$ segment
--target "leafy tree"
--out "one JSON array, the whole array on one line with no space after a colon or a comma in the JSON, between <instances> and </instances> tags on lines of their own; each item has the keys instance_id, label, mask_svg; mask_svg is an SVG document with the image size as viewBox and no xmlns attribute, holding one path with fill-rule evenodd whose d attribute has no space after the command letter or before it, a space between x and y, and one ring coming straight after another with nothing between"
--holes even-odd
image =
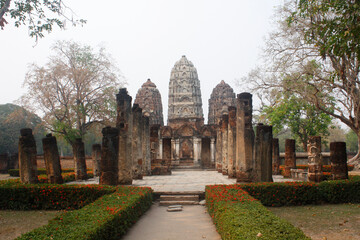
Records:
<instances>
[{"instance_id":1,"label":"leafy tree","mask_svg":"<svg viewBox=\"0 0 360 240\"><path fill-rule=\"evenodd\" d=\"M33 114L21 107L13 104L5 104L0 106L0 154L6 153L10 155L18 152L18 142L20 134L20 129L25 128L29 128L33 129L33 133L36 141L37 147L37 152L42 154L42 144L41 140L44 136L44 130L41 125L41 119L37 115Z\"/></svg>"},{"instance_id":2,"label":"leafy tree","mask_svg":"<svg viewBox=\"0 0 360 240\"><path fill-rule=\"evenodd\" d=\"M115 98L116 89L121 85L120 77L120 73L102 47L97 53L90 47L67 41L59 41L54 45L52 49L55 53L46 65L41 67L35 64L31 65L26 77L24 84L28 89L28 93L23 98L23 102L39 111L43 113L43 121L46 128L58 135L62 135L69 144L74 147L75 138L83 138L88 131L92 127L96 124L110 124L115 118L115 113L116 109Z\"/></svg>"},{"instance_id":3,"label":"leafy tree","mask_svg":"<svg viewBox=\"0 0 360 240\"><path fill-rule=\"evenodd\" d=\"M350 152L358 152L358 138L354 131L350 130L349 130L346 135L346 142L347 150Z\"/></svg>"},{"instance_id":4,"label":"leafy tree","mask_svg":"<svg viewBox=\"0 0 360 240\"><path fill-rule=\"evenodd\" d=\"M15 21L14 24L16 27L20 27L22 25L27 25L28 27L30 37L35 37L36 41L40 38L44 37L44 31L51 32L54 26L58 26L61 30L65 28L65 21L69 21L74 25L87 23L82 19L75 19L71 10L65 5L64 1L60 0L0 0L0 26L2 30L6 26L4 25L8 23L9 17Z\"/></svg>"},{"instance_id":5,"label":"leafy tree","mask_svg":"<svg viewBox=\"0 0 360 240\"><path fill-rule=\"evenodd\" d=\"M273 127L274 134L276 135L280 133L284 130L284 127L288 127L296 140L302 144L302 149L307 152L307 144L308 136L313 136L317 135L326 136L330 135L328 129L332 121L331 117L319 110L313 105L293 95L288 97L282 97L276 100L276 104L270 106L266 106L263 108L262 117L267 120Z\"/></svg>"},{"instance_id":6,"label":"leafy tree","mask_svg":"<svg viewBox=\"0 0 360 240\"><path fill-rule=\"evenodd\" d=\"M288 0L278 12L279 19L277 29L269 35L264 53L264 63L263 67L251 72L247 78L254 83L253 87L258 90L269 91L274 88L280 91L296 94L315 106L320 110L347 125L360 139L360 99L359 76L360 68L359 55L360 27L359 23L360 17L360 5L359 1L347 0L342 1L334 0ZM354 163L356 167L360 167L360 157L359 152L350 162Z\"/></svg>"}]
</instances>

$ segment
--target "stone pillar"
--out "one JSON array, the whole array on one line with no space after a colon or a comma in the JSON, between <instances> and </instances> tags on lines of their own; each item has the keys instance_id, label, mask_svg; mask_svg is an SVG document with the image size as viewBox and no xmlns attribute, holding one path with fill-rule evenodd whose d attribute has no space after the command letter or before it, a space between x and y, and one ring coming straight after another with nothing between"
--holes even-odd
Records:
<instances>
[{"instance_id":1,"label":"stone pillar","mask_svg":"<svg viewBox=\"0 0 360 240\"><path fill-rule=\"evenodd\" d=\"M286 139L285 142L285 159L284 163L285 165L284 169L284 173L283 175L288 178L291 177L291 169L296 169L296 153L295 140L293 139Z\"/></svg>"},{"instance_id":2,"label":"stone pillar","mask_svg":"<svg viewBox=\"0 0 360 240\"><path fill-rule=\"evenodd\" d=\"M330 145L330 156L331 166L332 180L335 180L348 179L347 155L346 150L346 143L344 142L331 142Z\"/></svg>"},{"instance_id":3,"label":"stone pillar","mask_svg":"<svg viewBox=\"0 0 360 240\"><path fill-rule=\"evenodd\" d=\"M180 139L175 139L175 157L176 161L179 161L180 159Z\"/></svg>"},{"instance_id":4,"label":"stone pillar","mask_svg":"<svg viewBox=\"0 0 360 240\"><path fill-rule=\"evenodd\" d=\"M160 138L159 143L159 159L163 159L163 140L164 139Z\"/></svg>"},{"instance_id":5,"label":"stone pillar","mask_svg":"<svg viewBox=\"0 0 360 240\"><path fill-rule=\"evenodd\" d=\"M49 183L54 184L61 184L63 183L63 179L61 173L61 169L60 158L58 150L56 137L51 134L47 134L45 138L42 139L44 158L46 169L48 180Z\"/></svg>"},{"instance_id":6,"label":"stone pillar","mask_svg":"<svg viewBox=\"0 0 360 240\"><path fill-rule=\"evenodd\" d=\"M94 176L100 176L100 170L101 152L101 144L93 144L92 147L92 154L93 168L93 172Z\"/></svg>"},{"instance_id":7,"label":"stone pillar","mask_svg":"<svg viewBox=\"0 0 360 240\"><path fill-rule=\"evenodd\" d=\"M103 138L102 141L102 149L100 165L100 173L99 185L117 185L119 180L118 173L119 173L118 169L119 159L118 155L119 151L119 131L117 128L107 127L102 129Z\"/></svg>"},{"instance_id":8,"label":"stone pillar","mask_svg":"<svg viewBox=\"0 0 360 240\"><path fill-rule=\"evenodd\" d=\"M230 106L228 109L229 113L228 132L228 177L231 178L236 178L236 167L235 169L236 161L236 112L236 107Z\"/></svg>"},{"instance_id":9,"label":"stone pillar","mask_svg":"<svg viewBox=\"0 0 360 240\"><path fill-rule=\"evenodd\" d=\"M36 154L37 156L36 143L34 137L32 133L32 129L28 128L25 128L20 130L21 135L19 139L19 152L18 159L19 157L20 178L22 183L26 183L31 184L38 183Z\"/></svg>"},{"instance_id":10,"label":"stone pillar","mask_svg":"<svg viewBox=\"0 0 360 240\"><path fill-rule=\"evenodd\" d=\"M238 94L237 98L236 107L236 174L237 182L253 182L253 172L254 164L253 159L254 137L254 133L252 125L252 94L244 92L244 93Z\"/></svg>"},{"instance_id":11,"label":"stone pillar","mask_svg":"<svg viewBox=\"0 0 360 240\"><path fill-rule=\"evenodd\" d=\"M85 180L88 178L87 175L87 171L85 155L85 150L84 143L81 138L76 138L73 144L73 151L75 166L75 179L78 180Z\"/></svg>"},{"instance_id":12,"label":"stone pillar","mask_svg":"<svg viewBox=\"0 0 360 240\"><path fill-rule=\"evenodd\" d=\"M229 117L227 114L223 114L225 115L222 115L222 123L221 127L222 141L222 173L223 175L227 175L228 173L228 121Z\"/></svg>"},{"instance_id":13,"label":"stone pillar","mask_svg":"<svg viewBox=\"0 0 360 240\"><path fill-rule=\"evenodd\" d=\"M273 182L272 175L272 126L262 125L264 124L258 124L256 129L256 133L254 149L254 160L256 175L256 181L265 182Z\"/></svg>"},{"instance_id":14,"label":"stone pillar","mask_svg":"<svg viewBox=\"0 0 360 240\"><path fill-rule=\"evenodd\" d=\"M143 159L142 142L141 144L143 131L142 128L143 128L142 117L142 110L139 106L138 104L134 104L132 110L133 121L132 136L132 168L132 175L133 179L142 179L143 177L143 172L142 167L143 163Z\"/></svg>"},{"instance_id":15,"label":"stone pillar","mask_svg":"<svg viewBox=\"0 0 360 240\"><path fill-rule=\"evenodd\" d=\"M143 138L142 142L143 152L144 166L143 171L143 175L150 176L151 174L151 158L150 139L150 121L149 117L145 116L143 116Z\"/></svg>"},{"instance_id":16,"label":"stone pillar","mask_svg":"<svg viewBox=\"0 0 360 240\"><path fill-rule=\"evenodd\" d=\"M321 143L321 137L319 136L309 136L308 139L307 149L308 151L308 180L311 182L321 182L323 179L322 164Z\"/></svg>"},{"instance_id":17,"label":"stone pillar","mask_svg":"<svg viewBox=\"0 0 360 240\"><path fill-rule=\"evenodd\" d=\"M272 159L273 165L272 167L273 175L279 175L280 173L280 164L279 147L279 139L277 138L273 138L272 147Z\"/></svg>"},{"instance_id":18,"label":"stone pillar","mask_svg":"<svg viewBox=\"0 0 360 240\"><path fill-rule=\"evenodd\" d=\"M216 129L217 138L216 139L216 152L215 159L216 163L215 164L216 169L220 174L222 171L222 139L221 128L222 122L220 121L219 125Z\"/></svg>"},{"instance_id":19,"label":"stone pillar","mask_svg":"<svg viewBox=\"0 0 360 240\"><path fill-rule=\"evenodd\" d=\"M171 161L172 165L177 165L176 160L176 152L175 139L171 139Z\"/></svg>"},{"instance_id":20,"label":"stone pillar","mask_svg":"<svg viewBox=\"0 0 360 240\"><path fill-rule=\"evenodd\" d=\"M150 128L150 142L151 160L153 160L157 159L158 155L159 147L159 133L160 125L159 125L155 124L157 125L152 125Z\"/></svg>"},{"instance_id":21,"label":"stone pillar","mask_svg":"<svg viewBox=\"0 0 360 240\"><path fill-rule=\"evenodd\" d=\"M210 147L210 158L211 166L214 167L215 165L215 140L214 138L211 138Z\"/></svg>"},{"instance_id":22,"label":"stone pillar","mask_svg":"<svg viewBox=\"0 0 360 240\"><path fill-rule=\"evenodd\" d=\"M119 160L118 170L119 184L123 185L127 185L132 184L132 123L131 104L132 98L128 94L126 88L122 88L116 96L117 100L117 121L116 126L119 130L119 150L118 154Z\"/></svg>"},{"instance_id":23,"label":"stone pillar","mask_svg":"<svg viewBox=\"0 0 360 240\"><path fill-rule=\"evenodd\" d=\"M194 165L196 165L196 166L200 165L201 153L201 139L200 139L196 137L194 137L193 140L194 157Z\"/></svg>"}]
</instances>

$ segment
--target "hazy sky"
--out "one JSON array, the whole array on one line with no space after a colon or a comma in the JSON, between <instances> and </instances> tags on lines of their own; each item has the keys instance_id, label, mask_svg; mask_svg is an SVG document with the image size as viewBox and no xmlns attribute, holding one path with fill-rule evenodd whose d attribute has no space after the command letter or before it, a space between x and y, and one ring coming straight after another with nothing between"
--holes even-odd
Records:
<instances>
[{"instance_id":1,"label":"hazy sky","mask_svg":"<svg viewBox=\"0 0 360 240\"><path fill-rule=\"evenodd\" d=\"M116 61L117 65L128 83L127 87L130 94L134 99L138 89L149 78L156 84L162 96L165 123L167 119L167 104L168 86L171 70L175 63L185 54L197 69L201 86L204 116L207 120L208 108L208 100L213 88L222 80L230 84L238 94L243 90L235 87L235 81L246 75L257 63L261 49L264 43L264 38L272 27L271 20L276 6L282 4L285 0L148 0L108 0L104 1L86 0L66 1L66 4L80 17L88 21L84 27L73 27L69 25L65 31L56 30L39 41L36 47L34 40L30 38L26 27L20 28L14 28L10 20L4 31L0 29L0 104L10 103L16 100L27 90L21 87L29 64L35 62L40 65L45 64L50 54L50 46L57 40L72 40L95 47L103 45Z\"/></svg>"}]
</instances>

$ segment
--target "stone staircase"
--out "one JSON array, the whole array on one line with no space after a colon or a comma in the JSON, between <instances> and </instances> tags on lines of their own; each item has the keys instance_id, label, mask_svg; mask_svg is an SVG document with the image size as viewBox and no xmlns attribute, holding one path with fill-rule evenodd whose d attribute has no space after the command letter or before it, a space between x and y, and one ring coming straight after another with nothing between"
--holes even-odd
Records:
<instances>
[{"instance_id":1,"label":"stone staircase","mask_svg":"<svg viewBox=\"0 0 360 240\"><path fill-rule=\"evenodd\" d=\"M178 193L174 194L175 193L170 193L168 194L164 194L160 195L160 203L159 201L160 206L180 205L198 205L199 203L199 195L197 194L182 193Z\"/></svg>"},{"instance_id":2,"label":"stone staircase","mask_svg":"<svg viewBox=\"0 0 360 240\"><path fill-rule=\"evenodd\" d=\"M179 165L176 165L172 166L172 170L179 171L197 171L202 169L200 165L194 163L194 160L180 160L178 164Z\"/></svg>"}]
</instances>

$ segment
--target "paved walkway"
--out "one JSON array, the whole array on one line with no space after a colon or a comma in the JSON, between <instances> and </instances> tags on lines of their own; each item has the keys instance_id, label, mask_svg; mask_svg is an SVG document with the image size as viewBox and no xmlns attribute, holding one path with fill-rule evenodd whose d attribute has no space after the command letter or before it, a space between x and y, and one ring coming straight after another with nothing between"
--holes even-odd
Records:
<instances>
[{"instance_id":1,"label":"paved walkway","mask_svg":"<svg viewBox=\"0 0 360 240\"><path fill-rule=\"evenodd\" d=\"M142 180L133 180L132 186L150 187L156 192L185 192L192 191L196 192L200 191L204 193L206 185L225 184L235 184L237 179L229 179L228 177L221 174L216 171L173 171L172 175L158 176L144 176ZM99 177L90 179L66 183L69 184L99 184ZM282 175L273 175L274 182L298 181L291 179L284 179Z\"/></svg>"},{"instance_id":2,"label":"paved walkway","mask_svg":"<svg viewBox=\"0 0 360 240\"><path fill-rule=\"evenodd\" d=\"M208 240L221 240L220 236L217 232L211 218L207 212L205 207L200 205L194 206L183 206L183 211L177 212L167 212L167 207L159 206L159 203L155 203L140 219L121 240L195 240L199 240L203 239Z\"/></svg>"}]
</instances>

